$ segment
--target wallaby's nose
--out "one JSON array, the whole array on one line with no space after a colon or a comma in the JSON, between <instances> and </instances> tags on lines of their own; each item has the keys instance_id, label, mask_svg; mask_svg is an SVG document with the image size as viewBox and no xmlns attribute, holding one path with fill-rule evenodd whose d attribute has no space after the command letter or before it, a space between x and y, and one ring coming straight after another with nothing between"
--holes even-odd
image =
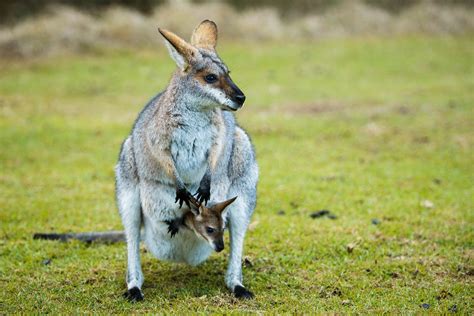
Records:
<instances>
[{"instance_id":1,"label":"wallaby's nose","mask_svg":"<svg viewBox=\"0 0 474 316\"><path fill-rule=\"evenodd\" d=\"M246 99L246 96L243 94L239 94L235 96L235 99L237 103L241 106L242 106Z\"/></svg>"},{"instance_id":2,"label":"wallaby's nose","mask_svg":"<svg viewBox=\"0 0 474 316\"><path fill-rule=\"evenodd\" d=\"M232 94L230 95L233 100L234 101L241 107L243 104L246 98L244 94L239 88L232 80L229 75L226 76L226 81L230 88L231 88Z\"/></svg>"}]
</instances>

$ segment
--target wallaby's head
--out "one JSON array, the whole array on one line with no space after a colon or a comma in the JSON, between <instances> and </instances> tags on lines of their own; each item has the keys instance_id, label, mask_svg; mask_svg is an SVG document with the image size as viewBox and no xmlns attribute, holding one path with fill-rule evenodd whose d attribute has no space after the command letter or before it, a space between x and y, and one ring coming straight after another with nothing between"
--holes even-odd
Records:
<instances>
[{"instance_id":1,"label":"wallaby's head","mask_svg":"<svg viewBox=\"0 0 474 316\"><path fill-rule=\"evenodd\" d=\"M206 19L198 25L193 31L190 44L172 32L159 28L159 31L165 39L165 43L172 58L178 66L178 70L173 79L172 83L184 88L180 91L185 91L190 104L196 108L194 110L203 111L219 107L225 110L237 111L242 106L245 100L245 95L232 80L227 67L218 56L215 49L217 41L217 27L215 23Z\"/></svg>"},{"instance_id":2,"label":"wallaby's head","mask_svg":"<svg viewBox=\"0 0 474 316\"><path fill-rule=\"evenodd\" d=\"M238 197L234 197L226 201L214 204L210 206L206 206L202 203L200 203L193 199L191 205L191 212L186 218L186 223L196 234L198 236L206 240L216 252L221 252L224 248L224 243L223 239L225 224L225 209Z\"/></svg>"}]
</instances>

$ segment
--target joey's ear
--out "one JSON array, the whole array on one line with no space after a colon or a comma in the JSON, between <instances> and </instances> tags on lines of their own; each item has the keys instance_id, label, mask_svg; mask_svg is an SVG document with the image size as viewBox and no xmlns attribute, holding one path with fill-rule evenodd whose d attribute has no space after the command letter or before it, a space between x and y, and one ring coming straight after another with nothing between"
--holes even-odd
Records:
<instances>
[{"instance_id":1,"label":"joey's ear","mask_svg":"<svg viewBox=\"0 0 474 316\"><path fill-rule=\"evenodd\" d=\"M170 55L182 71L186 71L193 60L199 59L199 52L197 49L175 34L171 32L164 29L158 28L159 32L165 39L165 43L169 51Z\"/></svg>"},{"instance_id":2,"label":"joey's ear","mask_svg":"<svg viewBox=\"0 0 474 316\"><path fill-rule=\"evenodd\" d=\"M212 206L212 208L213 210L218 212L222 214L226 208L227 207L237 199L237 195L236 197L230 199L223 202L218 203Z\"/></svg>"},{"instance_id":3,"label":"joey's ear","mask_svg":"<svg viewBox=\"0 0 474 316\"><path fill-rule=\"evenodd\" d=\"M198 206L194 204L191 204L191 208L190 209L194 216L202 215L206 213L206 208L202 205Z\"/></svg>"},{"instance_id":4,"label":"joey's ear","mask_svg":"<svg viewBox=\"0 0 474 316\"><path fill-rule=\"evenodd\" d=\"M189 198L190 204L190 209L192 213L196 216L198 216L200 214L202 205L201 204L200 202L193 197L192 196Z\"/></svg>"},{"instance_id":5,"label":"joey's ear","mask_svg":"<svg viewBox=\"0 0 474 316\"><path fill-rule=\"evenodd\" d=\"M194 216L198 216L200 214L199 209L200 208L196 208L193 206L191 206L190 210L193 214Z\"/></svg>"},{"instance_id":6,"label":"joey's ear","mask_svg":"<svg viewBox=\"0 0 474 316\"><path fill-rule=\"evenodd\" d=\"M198 216L200 213L200 207L198 206L193 205L195 204L191 204L190 211L195 215L193 216Z\"/></svg>"},{"instance_id":7,"label":"joey's ear","mask_svg":"<svg viewBox=\"0 0 474 316\"><path fill-rule=\"evenodd\" d=\"M192 34L191 39L191 44L197 47L204 48L210 50L215 50L217 42L218 33L217 26L213 21L208 20L204 20L195 28Z\"/></svg>"}]
</instances>

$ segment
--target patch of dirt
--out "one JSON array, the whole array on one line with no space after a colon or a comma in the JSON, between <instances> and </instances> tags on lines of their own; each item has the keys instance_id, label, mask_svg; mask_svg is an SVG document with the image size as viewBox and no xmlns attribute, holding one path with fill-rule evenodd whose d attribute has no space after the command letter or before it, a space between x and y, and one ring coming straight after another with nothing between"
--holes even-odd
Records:
<instances>
[{"instance_id":1,"label":"patch of dirt","mask_svg":"<svg viewBox=\"0 0 474 316\"><path fill-rule=\"evenodd\" d=\"M319 291L319 296L322 298L329 298L335 296L341 297L342 296L342 292L340 288L336 286L332 287L332 286L325 287L327 286L322 286Z\"/></svg>"},{"instance_id":2,"label":"patch of dirt","mask_svg":"<svg viewBox=\"0 0 474 316\"><path fill-rule=\"evenodd\" d=\"M322 102L299 104L291 104L283 106L278 110L283 110L285 113L299 115L315 115L323 113L336 112L340 112L346 109L348 106L342 103L334 102L328 101L330 102Z\"/></svg>"}]
</instances>

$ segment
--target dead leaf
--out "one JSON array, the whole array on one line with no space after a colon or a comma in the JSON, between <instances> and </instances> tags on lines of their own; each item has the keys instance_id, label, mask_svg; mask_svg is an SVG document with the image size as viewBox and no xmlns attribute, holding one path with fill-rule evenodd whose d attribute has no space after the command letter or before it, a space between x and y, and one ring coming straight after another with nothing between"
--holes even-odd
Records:
<instances>
[{"instance_id":1,"label":"dead leaf","mask_svg":"<svg viewBox=\"0 0 474 316\"><path fill-rule=\"evenodd\" d=\"M386 132L386 128L383 126L374 122L370 122L365 126L365 130L369 135L374 136L379 136L385 133Z\"/></svg>"},{"instance_id":2,"label":"dead leaf","mask_svg":"<svg viewBox=\"0 0 474 316\"><path fill-rule=\"evenodd\" d=\"M257 220L249 224L248 229L248 230L253 231L259 223L259 221Z\"/></svg>"},{"instance_id":3,"label":"dead leaf","mask_svg":"<svg viewBox=\"0 0 474 316\"><path fill-rule=\"evenodd\" d=\"M426 208L430 209L434 207L434 203L429 200L424 200L421 202L421 206Z\"/></svg>"},{"instance_id":4,"label":"dead leaf","mask_svg":"<svg viewBox=\"0 0 474 316\"><path fill-rule=\"evenodd\" d=\"M354 249L356 246L356 244L354 243L349 243L346 247L346 249L348 253L352 253Z\"/></svg>"}]
</instances>

